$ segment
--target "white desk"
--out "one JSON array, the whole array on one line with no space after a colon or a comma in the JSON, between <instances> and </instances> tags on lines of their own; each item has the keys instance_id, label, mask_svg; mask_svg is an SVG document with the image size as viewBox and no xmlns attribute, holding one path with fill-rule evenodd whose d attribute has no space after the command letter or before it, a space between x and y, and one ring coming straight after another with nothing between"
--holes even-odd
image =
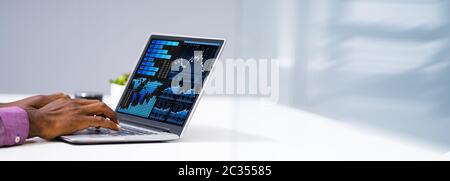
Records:
<instances>
[{"instance_id":1,"label":"white desk","mask_svg":"<svg viewBox=\"0 0 450 181\"><path fill-rule=\"evenodd\" d=\"M262 100L254 98L230 98L204 97L199 106L184 138L178 141L165 143L128 144L79 146L53 141L49 142L39 139L30 140L24 145L7 148L0 148L0 160L450 160L450 155L447 149L390 133L349 125L345 123L281 105L274 105ZM24 97L28 95L0 95L0 102L5 102ZM106 99L107 104L110 99Z\"/></svg>"}]
</instances>

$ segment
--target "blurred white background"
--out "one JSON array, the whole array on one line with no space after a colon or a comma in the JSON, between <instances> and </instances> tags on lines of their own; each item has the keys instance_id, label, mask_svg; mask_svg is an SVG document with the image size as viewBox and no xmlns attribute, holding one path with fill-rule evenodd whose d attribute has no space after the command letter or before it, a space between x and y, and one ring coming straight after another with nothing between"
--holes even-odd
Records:
<instances>
[{"instance_id":1,"label":"blurred white background","mask_svg":"<svg viewBox=\"0 0 450 181\"><path fill-rule=\"evenodd\" d=\"M109 87L108 80L124 72L130 71L137 60L150 32L157 32L226 38L228 43L221 58L248 58L281 59L280 103L347 122L381 129L450 147L450 95L450 62L449 58L450 44L450 1L444 0L225 0L167 0L163 1L149 0L131 0L127 1L111 0L39 0L0 0L0 75L2 79L1 93L45 93L59 91L73 92L79 90L90 90L108 93Z\"/></svg>"},{"instance_id":2,"label":"blurred white background","mask_svg":"<svg viewBox=\"0 0 450 181\"><path fill-rule=\"evenodd\" d=\"M117 77L123 73L131 71L140 56L150 34L154 32L203 36L221 37L228 38L229 44L224 53L224 57L235 57L235 40L237 39L238 3L233 0L222 1L196 0L189 1L173 0L158 1L154 0L133 0L129 1L113 0L42 0L38 1L28 0L0 0L0 59L2 63L0 74L3 78L2 83L9 86L1 86L0 93L43 93L61 91L71 93L78 90L89 90L109 93L109 80Z\"/></svg>"}]
</instances>

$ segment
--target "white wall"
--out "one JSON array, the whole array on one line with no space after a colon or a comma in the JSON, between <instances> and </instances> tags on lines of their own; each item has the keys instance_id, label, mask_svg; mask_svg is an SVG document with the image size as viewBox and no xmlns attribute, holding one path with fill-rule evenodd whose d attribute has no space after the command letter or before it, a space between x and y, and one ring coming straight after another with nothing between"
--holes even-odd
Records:
<instances>
[{"instance_id":1,"label":"white wall","mask_svg":"<svg viewBox=\"0 0 450 181\"><path fill-rule=\"evenodd\" d=\"M448 109L450 102L449 91L450 63L449 2L436 0L424 1L361 1L327 0L320 1L306 0L250 0L243 3L246 8L241 24L243 28L242 34L243 40L239 53L245 57L282 58L294 57L292 64L282 65L280 72L280 101L285 104L345 122L362 126L368 126L437 143L450 148L450 113ZM296 47L294 52L284 51L290 47ZM256 46L249 42L256 42Z\"/></svg>"},{"instance_id":2,"label":"white wall","mask_svg":"<svg viewBox=\"0 0 450 181\"><path fill-rule=\"evenodd\" d=\"M109 93L108 80L124 72L130 71L139 57L148 37L151 32L156 32L202 36L221 37L228 39L228 44L223 53L223 58L234 57L238 15L239 9L237 0L159 0L67 0L63 1L55 0L0 0L0 74L1 80L0 93L43 93L61 91L71 93L77 90L88 90Z\"/></svg>"}]
</instances>

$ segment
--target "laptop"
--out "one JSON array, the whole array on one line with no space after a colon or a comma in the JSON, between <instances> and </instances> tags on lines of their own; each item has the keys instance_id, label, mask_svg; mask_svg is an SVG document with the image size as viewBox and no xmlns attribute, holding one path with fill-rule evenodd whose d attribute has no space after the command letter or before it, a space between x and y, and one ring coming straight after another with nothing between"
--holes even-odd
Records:
<instances>
[{"instance_id":1,"label":"laptop","mask_svg":"<svg viewBox=\"0 0 450 181\"><path fill-rule=\"evenodd\" d=\"M223 49L225 43L224 39L172 35L152 34L149 39L141 56L138 62L129 78L127 85L115 110L120 121L121 127L120 132L102 128L89 128L70 135L60 137L61 140L74 144L124 143L139 142L144 142L167 141L180 139L185 131L193 114L203 92L208 78Z\"/></svg>"}]
</instances>

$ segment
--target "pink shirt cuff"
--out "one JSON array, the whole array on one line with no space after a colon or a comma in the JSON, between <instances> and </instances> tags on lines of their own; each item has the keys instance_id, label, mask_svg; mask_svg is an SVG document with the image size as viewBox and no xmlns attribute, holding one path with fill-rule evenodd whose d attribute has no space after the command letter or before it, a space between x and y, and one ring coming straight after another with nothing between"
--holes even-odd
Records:
<instances>
[{"instance_id":1,"label":"pink shirt cuff","mask_svg":"<svg viewBox=\"0 0 450 181\"><path fill-rule=\"evenodd\" d=\"M5 108L0 108L0 146L10 146L19 144L23 144L28 136L29 130L29 123L28 116L27 112L23 109L18 107L7 107Z\"/></svg>"}]
</instances>

